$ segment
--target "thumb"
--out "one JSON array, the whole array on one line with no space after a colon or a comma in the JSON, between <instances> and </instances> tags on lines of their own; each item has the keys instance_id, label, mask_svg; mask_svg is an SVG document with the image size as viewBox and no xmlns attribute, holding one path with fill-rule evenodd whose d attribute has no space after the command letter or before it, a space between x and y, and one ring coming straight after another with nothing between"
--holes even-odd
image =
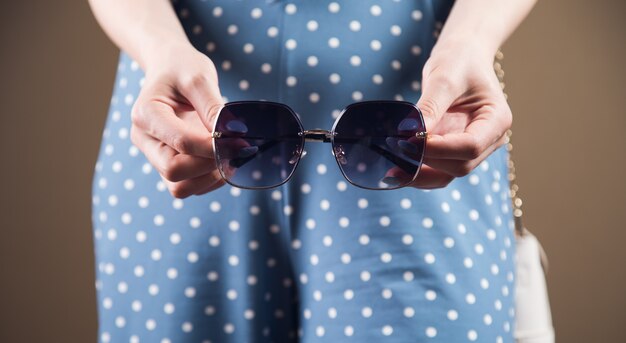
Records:
<instances>
[{"instance_id":1,"label":"thumb","mask_svg":"<svg viewBox=\"0 0 626 343\"><path fill-rule=\"evenodd\" d=\"M219 110L224 103L218 86L217 78L211 78L202 76L198 76L195 80L185 87L182 87L183 96L186 98L198 114L202 122L207 129L212 133L214 123Z\"/></svg>"},{"instance_id":2,"label":"thumb","mask_svg":"<svg viewBox=\"0 0 626 343\"><path fill-rule=\"evenodd\" d=\"M423 115L426 129L429 132L434 132L434 130L443 116L458 96L450 82L440 77L429 77L423 80L422 89L422 94L417 104Z\"/></svg>"}]
</instances>

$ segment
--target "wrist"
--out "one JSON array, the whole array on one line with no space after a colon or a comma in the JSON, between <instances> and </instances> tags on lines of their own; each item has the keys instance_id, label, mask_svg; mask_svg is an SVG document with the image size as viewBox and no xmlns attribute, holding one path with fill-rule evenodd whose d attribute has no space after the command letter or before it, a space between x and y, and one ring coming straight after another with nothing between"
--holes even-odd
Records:
<instances>
[{"instance_id":1,"label":"wrist","mask_svg":"<svg viewBox=\"0 0 626 343\"><path fill-rule=\"evenodd\" d=\"M468 53L491 64L496 53L500 46L492 40L486 39L482 39L479 35L471 34L448 34L450 35L440 36L432 50L431 57L436 57L441 55L454 56L465 55Z\"/></svg>"},{"instance_id":2,"label":"wrist","mask_svg":"<svg viewBox=\"0 0 626 343\"><path fill-rule=\"evenodd\" d=\"M146 40L141 49L141 53L143 65L142 66L146 74L156 74L157 71L172 65L172 63L176 63L177 56L182 56L189 53L197 53L197 51L187 39L180 39L159 37Z\"/></svg>"}]
</instances>

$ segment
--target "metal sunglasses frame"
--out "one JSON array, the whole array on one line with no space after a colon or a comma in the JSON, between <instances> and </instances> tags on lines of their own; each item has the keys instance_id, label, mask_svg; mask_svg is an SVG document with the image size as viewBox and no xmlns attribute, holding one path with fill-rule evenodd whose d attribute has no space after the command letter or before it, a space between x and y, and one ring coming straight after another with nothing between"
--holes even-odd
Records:
<instances>
[{"instance_id":1,"label":"metal sunglasses frame","mask_svg":"<svg viewBox=\"0 0 626 343\"><path fill-rule=\"evenodd\" d=\"M264 104L285 107L296 121L300 130L297 134L302 137L302 145L298 152L296 161L290 173L283 181L276 185L259 187L248 187L235 184L230 181L226 176L220 162L216 163L221 176L223 180L232 186L242 189L255 190L263 190L276 188L288 182L295 172L300 161L306 153L304 149L306 142L315 142L330 143L334 146L335 129L345 113L352 107L376 103L379 104L383 103L400 104L408 105L418 111L420 121L425 130L416 133L414 137L424 140L424 150L426 147L426 143L428 136L422 113L416 105L410 102L394 100L371 100L352 103L343 108L343 109L337 117L330 131L322 129L305 130L300 119L294 110L286 104L278 102L259 100L239 101L227 102L219 107L212 127L217 128L217 122L223 109L229 105L244 104ZM345 173L336 154L335 149L331 148L332 153L344 178L351 184L362 189L373 190L395 190L406 186L414 181L420 172L424 157L424 153L421 154L418 167L411 181L404 184L386 188L376 188L366 187L353 182ZM216 144L215 140L221 138L222 132L215 131L211 134L212 140L213 152L216 160L218 162Z\"/></svg>"}]
</instances>

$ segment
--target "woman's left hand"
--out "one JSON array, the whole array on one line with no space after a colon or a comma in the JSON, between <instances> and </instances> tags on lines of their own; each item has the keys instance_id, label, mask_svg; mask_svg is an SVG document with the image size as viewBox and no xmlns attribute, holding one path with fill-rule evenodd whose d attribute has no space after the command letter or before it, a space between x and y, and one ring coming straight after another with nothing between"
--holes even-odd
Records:
<instances>
[{"instance_id":1,"label":"woman's left hand","mask_svg":"<svg viewBox=\"0 0 626 343\"><path fill-rule=\"evenodd\" d=\"M506 142L506 132L512 125L512 115L493 67L494 56L485 53L478 47L467 44L458 43L436 46L424 67L422 79L422 95L417 105L423 113L428 135L424 163L417 178L410 186L425 189L446 187L454 178L467 175L496 149Z\"/></svg>"}]
</instances>

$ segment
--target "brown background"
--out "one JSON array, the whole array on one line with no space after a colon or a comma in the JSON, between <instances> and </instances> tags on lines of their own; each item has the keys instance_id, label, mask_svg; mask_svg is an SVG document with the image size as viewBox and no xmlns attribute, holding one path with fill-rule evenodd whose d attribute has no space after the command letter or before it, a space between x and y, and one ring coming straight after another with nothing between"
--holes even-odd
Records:
<instances>
[{"instance_id":1,"label":"brown background","mask_svg":"<svg viewBox=\"0 0 626 343\"><path fill-rule=\"evenodd\" d=\"M559 342L626 342L626 172L626 67L626 2L619 0L553 0L539 2L530 16L504 47L507 87L514 116L514 154L527 225L540 237L551 258L549 285L555 325ZM117 50L98 27L85 1L30 2L4 1L0 2L0 159L1 200L0 207L0 342L91 342L96 340L96 315L93 250L90 221L91 178L116 69Z\"/></svg>"}]
</instances>

